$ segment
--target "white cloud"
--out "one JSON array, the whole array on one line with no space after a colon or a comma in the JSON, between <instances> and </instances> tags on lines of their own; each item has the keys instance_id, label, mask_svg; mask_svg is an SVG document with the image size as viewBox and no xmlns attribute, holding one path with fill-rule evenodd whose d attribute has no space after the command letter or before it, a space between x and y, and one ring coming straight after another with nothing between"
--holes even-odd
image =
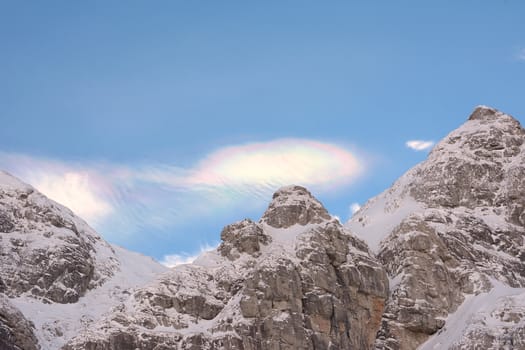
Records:
<instances>
[{"instance_id":1,"label":"white cloud","mask_svg":"<svg viewBox=\"0 0 525 350\"><path fill-rule=\"evenodd\" d=\"M174 267L178 265L194 263L192 262L199 256L197 255L173 254L171 255L165 255L163 258L160 262L163 265L169 267Z\"/></svg>"},{"instance_id":2,"label":"white cloud","mask_svg":"<svg viewBox=\"0 0 525 350\"><path fill-rule=\"evenodd\" d=\"M93 169L89 170L72 164L47 159L15 154L0 153L0 165L34 187L48 197L69 208L78 215L91 223L96 223L113 213L114 208L107 195L108 190L111 186L97 170Z\"/></svg>"},{"instance_id":3,"label":"white cloud","mask_svg":"<svg viewBox=\"0 0 525 350\"><path fill-rule=\"evenodd\" d=\"M525 61L525 48L523 48L519 50L516 56L516 59L520 61Z\"/></svg>"},{"instance_id":4,"label":"white cloud","mask_svg":"<svg viewBox=\"0 0 525 350\"><path fill-rule=\"evenodd\" d=\"M217 246L205 245L200 248L199 252L191 254L177 254L165 255L160 262L161 264L171 268L179 265L193 263L197 257L206 252L208 252L217 248Z\"/></svg>"},{"instance_id":5,"label":"white cloud","mask_svg":"<svg viewBox=\"0 0 525 350\"><path fill-rule=\"evenodd\" d=\"M220 188L230 188L234 187L245 190L249 186L270 187L274 189L280 186L296 183L321 187L338 185L349 182L361 174L364 169L362 162L350 151L334 144L302 139L280 139L275 141L248 144L225 147L212 152L198 162L196 166L187 170L166 168L167 171L149 171L141 175L145 180L163 183L176 187L190 187L194 186Z\"/></svg>"},{"instance_id":6,"label":"white cloud","mask_svg":"<svg viewBox=\"0 0 525 350\"><path fill-rule=\"evenodd\" d=\"M145 163L137 165L127 165L98 162L75 163L15 154L0 153L0 167L27 182L51 198L67 206L98 229L111 235L130 234L139 227L149 227L164 229L199 216L214 216L223 211L251 208L261 208L267 204L275 190L284 185L297 184L306 186L316 193L333 190L350 183L364 172L365 164L351 151L335 144L303 139L279 139L274 141L230 146L215 150L190 167L183 168L170 164Z\"/></svg>"},{"instance_id":7,"label":"white cloud","mask_svg":"<svg viewBox=\"0 0 525 350\"><path fill-rule=\"evenodd\" d=\"M350 213L352 217L361 207L361 205L357 203L352 203L350 206Z\"/></svg>"},{"instance_id":8,"label":"white cloud","mask_svg":"<svg viewBox=\"0 0 525 350\"><path fill-rule=\"evenodd\" d=\"M113 212L112 205L97 193L96 185L90 179L90 174L83 172L76 172L70 171L63 174L42 174L39 179L36 179L33 186L50 198L64 205L72 210L78 215L84 218L88 221L94 222L105 217Z\"/></svg>"},{"instance_id":9,"label":"white cloud","mask_svg":"<svg viewBox=\"0 0 525 350\"><path fill-rule=\"evenodd\" d=\"M410 140L405 143L407 147L416 151L421 151L429 149L434 145L434 141L414 140Z\"/></svg>"}]
</instances>

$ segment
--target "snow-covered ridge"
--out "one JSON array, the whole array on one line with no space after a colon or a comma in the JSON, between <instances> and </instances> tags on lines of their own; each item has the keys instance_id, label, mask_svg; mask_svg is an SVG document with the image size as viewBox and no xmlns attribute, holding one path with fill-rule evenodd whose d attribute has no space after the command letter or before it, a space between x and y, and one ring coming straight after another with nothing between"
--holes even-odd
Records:
<instances>
[{"instance_id":1,"label":"snow-covered ridge","mask_svg":"<svg viewBox=\"0 0 525 350\"><path fill-rule=\"evenodd\" d=\"M388 272L391 283L390 297L376 344L377 348L416 349L431 335L436 334L425 343L423 349L454 349L466 344L464 340L475 335L470 348L499 349L498 336L490 335L489 328L479 326L474 316L467 319L461 318L468 308L473 315L484 310L482 303L500 296L522 294L525 283L524 261L525 253L525 131L517 120L506 114L486 106L480 106L474 110L467 122L449 134L433 148L426 160L408 171L392 187L368 202L345 226L369 244ZM518 330L524 330L521 322L511 326L502 324L499 332L515 332L515 341L523 341L525 336L516 337Z\"/></svg>"},{"instance_id":2,"label":"snow-covered ridge","mask_svg":"<svg viewBox=\"0 0 525 350\"><path fill-rule=\"evenodd\" d=\"M131 294L128 288L143 284L166 269L152 259L111 245L105 241L84 221L78 217L70 210L46 197L35 189L5 172L0 172L0 291L11 298L9 303L21 311L28 320L33 322L35 326L34 332L42 349L58 349L74 335Z\"/></svg>"},{"instance_id":3,"label":"snow-covered ridge","mask_svg":"<svg viewBox=\"0 0 525 350\"><path fill-rule=\"evenodd\" d=\"M339 221L328 215L325 208L304 187L292 186L278 190L268 208L258 223L248 219L226 226L221 234L222 244L215 250L204 253L191 264L177 266L157 280L139 289L122 305L70 342L65 350L77 350L96 344L102 349L109 349L111 343L126 348L152 348L156 346L209 349L238 349L259 346L270 348L286 342L289 348L314 349L311 337L319 337L319 348L331 343L340 348L367 348L372 343L387 293L387 278L380 265L370 255L367 246L343 228ZM334 316L346 331L333 333L329 325ZM320 313L318 299L330 304L330 312Z\"/></svg>"},{"instance_id":4,"label":"snow-covered ridge","mask_svg":"<svg viewBox=\"0 0 525 350\"><path fill-rule=\"evenodd\" d=\"M120 267L112 276L100 286L89 291L76 302L67 304L51 303L44 303L31 297L23 296L12 299L12 303L30 320L34 323L37 337L42 349L60 349L65 343L106 314L113 308L126 301L133 292L136 287L142 286L168 270L150 258L137 253L131 252L117 246L112 246L115 251L115 255Z\"/></svg>"}]
</instances>

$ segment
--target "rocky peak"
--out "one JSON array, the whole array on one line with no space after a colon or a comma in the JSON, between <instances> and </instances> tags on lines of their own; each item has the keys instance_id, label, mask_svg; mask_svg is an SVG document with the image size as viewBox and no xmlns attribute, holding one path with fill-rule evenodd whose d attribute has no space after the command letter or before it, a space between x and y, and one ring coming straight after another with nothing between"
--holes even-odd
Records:
<instances>
[{"instance_id":1,"label":"rocky peak","mask_svg":"<svg viewBox=\"0 0 525 350\"><path fill-rule=\"evenodd\" d=\"M426 161L416 167L408 173L410 178L408 186L411 195L418 200L432 206L437 205L448 207L462 206L472 208L483 206L501 206L511 202L509 213L516 223L525 224L525 217L520 217L524 203L521 199L525 193L525 131L517 120L508 115L488 107L479 107L474 110L468 121L437 144Z\"/></svg>"},{"instance_id":2,"label":"rocky peak","mask_svg":"<svg viewBox=\"0 0 525 350\"><path fill-rule=\"evenodd\" d=\"M260 221L276 228L287 228L296 224L303 225L320 223L331 218L324 206L305 188L301 186L294 185L281 188L274 193L272 201Z\"/></svg>"},{"instance_id":3,"label":"rocky peak","mask_svg":"<svg viewBox=\"0 0 525 350\"><path fill-rule=\"evenodd\" d=\"M519 153L519 147L523 144L523 140L525 133L518 120L509 115L492 108L484 106L479 106L471 114L466 123L451 133L438 144L431 153L429 159L433 159L437 157L442 157L448 154L452 153L456 154L461 153L465 157L474 158L474 160L485 160L488 158L513 157Z\"/></svg>"},{"instance_id":4,"label":"rocky peak","mask_svg":"<svg viewBox=\"0 0 525 350\"><path fill-rule=\"evenodd\" d=\"M47 302L70 303L76 302L87 290L95 288L113 275L118 268L118 262L111 247L81 219L77 217L68 209L49 199L32 187L5 172L0 172L0 277L5 285L6 294L12 298L25 294Z\"/></svg>"},{"instance_id":5,"label":"rocky peak","mask_svg":"<svg viewBox=\"0 0 525 350\"><path fill-rule=\"evenodd\" d=\"M70 341L62 350L101 349L225 349L236 350L261 349L304 350L325 349L370 349L379 326L388 292L388 280L384 269L370 253L364 243L354 237L326 212L325 208L302 186L290 186L279 189L259 224L248 219L226 226L221 233L222 242L218 249L201 255L194 263L176 267L158 280L140 289L117 309Z\"/></svg>"},{"instance_id":6,"label":"rocky peak","mask_svg":"<svg viewBox=\"0 0 525 350\"><path fill-rule=\"evenodd\" d=\"M481 120L492 119L496 117L504 115L505 114L501 112L494 108L482 105L476 107L469 117L468 120Z\"/></svg>"},{"instance_id":7,"label":"rocky peak","mask_svg":"<svg viewBox=\"0 0 525 350\"><path fill-rule=\"evenodd\" d=\"M417 349L498 348L497 339L481 335L475 337L452 331L458 326L465 328L466 318L458 324L451 323L469 308L469 318L483 320L486 316L477 309L484 303L483 298L500 293L511 295L523 293L525 285L525 251L523 244L525 233L525 131L516 119L492 108L482 106L476 108L466 122L436 145L426 160L407 172L388 190L368 202L347 226L367 242L381 241L376 247L377 256L387 271L391 282L390 296L383 317L382 326L377 338L376 349L409 350ZM496 327L495 334L511 333L524 326L510 323ZM460 347L461 339L470 339L471 347ZM495 299L489 311L497 314ZM516 341L523 343L523 338L515 337Z\"/></svg>"},{"instance_id":8,"label":"rocky peak","mask_svg":"<svg viewBox=\"0 0 525 350\"><path fill-rule=\"evenodd\" d=\"M271 237L263 232L262 228L256 223L249 219L244 220L227 226L221 231L221 238L222 242L218 249L221 254L231 260L237 259L241 253L246 253L257 257L260 253L260 245L271 243Z\"/></svg>"}]
</instances>

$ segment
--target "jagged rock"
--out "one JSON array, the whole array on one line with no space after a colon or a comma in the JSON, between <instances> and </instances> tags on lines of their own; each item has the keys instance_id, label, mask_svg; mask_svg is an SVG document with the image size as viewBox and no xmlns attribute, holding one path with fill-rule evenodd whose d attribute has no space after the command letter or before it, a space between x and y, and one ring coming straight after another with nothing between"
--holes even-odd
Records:
<instances>
[{"instance_id":1,"label":"jagged rock","mask_svg":"<svg viewBox=\"0 0 525 350\"><path fill-rule=\"evenodd\" d=\"M0 249L0 277L5 285L5 293L12 298L24 294L53 302L66 303L76 302L88 289L95 287L111 276L118 267L118 263L110 246L106 243L83 221L66 208L48 199L37 191L6 173L0 171L0 230L1 234ZM97 260L93 253L98 251L105 258Z\"/></svg>"},{"instance_id":2,"label":"jagged rock","mask_svg":"<svg viewBox=\"0 0 525 350\"><path fill-rule=\"evenodd\" d=\"M493 290L496 281L512 288L525 287L524 209L525 205L525 131L514 118L488 107L478 107L466 123L435 146L425 161L409 171L388 190L368 202L347 226L362 238L370 242L387 271L391 282L391 290L376 343L376 349L415 349L434 335L447 332L446 318L466 302L465 295L481 295ZM473 348L487 348L490 336L482 337L477 332L475 338L479 340Z\"/></svg>"},{"instance_id":3,"label":"jagged rock","mask_svg":"<svg viewBox=\"0 0 525 350\"><path fill-rule=\"evenodd\" d=\"M34 325L24 317L24 315L11 304L8 298L1 294L0 295L0 349L5 350L36 350L40 349L37 339L34 334Z\"/></svg>"},{"instance_id":4,"label":"jagged rock","mask_svg":"<svg viewBox=\"0 0 525 350\"><path fill-rule=\"evenodd\" d=\"M221 233L222 244L217 249L222 255L227 257L231 260L234 260L240 256L240 253L246 253L254 256L260 253L260 244L267 245L271 240L270 236L264 233L261 227L249 219L242 220L243 221L226 226Z\"/></svg>"},{"instance_id":5,"label":"jagged rock","mask_svg":"<svg viewBox=\"0 0 525 350\"><path fill-rule=\"evenodd\" d=\"M322 222L331 218L326 210L320 202L312 196L310 192L305 188L300 186L288 186L281 189L274 193L272 202L260 221L276 228L287 228L295 224L304 225Z\"/></svg>"},{"instance_id":6,"label":"jagged rock","mask_svg":"<svg viewBox=\"0 0 525 350\"><path fill-rule=\"evenodd\" d=\"M15 227L10 216L6 213L2 211L0 211L0 232L3 233L7 233L11 232L14 228Z\"/></svg>"},{"instance_id":7,"label":"jagged rock","mask_svg":"<svg viewBox=\"0 0 525 350\"><path fill-rule=\"evenodd\" d=\"M151 259L108 244L82 220L74 215L71 211L48 199L33 188L10 175L0 171L0 349L32 350L40 347L45 350L59 349L67 340L98 318L110 308L124 301L131 294L127 289L138 283L144 283L165 269Z\"/></svg>"},{"instance_id":8,"label":"jagged rock","mask_svg":"<svg viewBox=\"0 0 525 350\"><path fill-rule=\"evenodd\" d=\"M223 241L217 250L200 257L195 263L177 267L156 282L135 292L131 299L106 318L68 343L63 350L129 348L154 349L169 348L194 349L241 349L245 350L268 349L367 349L373 344L388 292L388 281L385 271L369 253L365 244L346 231L338 221L330 217L322 205L303 187L293 186L279 190L259 223L246 220L227 226L220 235Z\"/></svg>"}]
</instances>

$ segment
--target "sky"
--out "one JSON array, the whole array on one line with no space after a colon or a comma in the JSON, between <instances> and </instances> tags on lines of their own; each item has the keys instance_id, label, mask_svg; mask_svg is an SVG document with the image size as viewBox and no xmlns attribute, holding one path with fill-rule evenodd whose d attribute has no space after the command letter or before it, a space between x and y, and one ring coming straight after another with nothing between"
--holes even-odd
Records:
<instances>
[{"instance_id":1,"label":"sky","mask_svg":"<svg viewBox=\"0 0 525 350\"><path fill-rule=\"evenodd\" d=\"M190 260L198 252L218 245L223 226L248 217L258 221L278 187L290 184L305 185L342 223L370 198L388 188L406 170L425 159L433 144L464 123L476 105L491 105L525 122L525 2L516 0L470 1L231 1L89 1L4 1L0 1L0 167L75 211L110 242L150 256L168 265Z\"/></svg>"}]
</instances>

